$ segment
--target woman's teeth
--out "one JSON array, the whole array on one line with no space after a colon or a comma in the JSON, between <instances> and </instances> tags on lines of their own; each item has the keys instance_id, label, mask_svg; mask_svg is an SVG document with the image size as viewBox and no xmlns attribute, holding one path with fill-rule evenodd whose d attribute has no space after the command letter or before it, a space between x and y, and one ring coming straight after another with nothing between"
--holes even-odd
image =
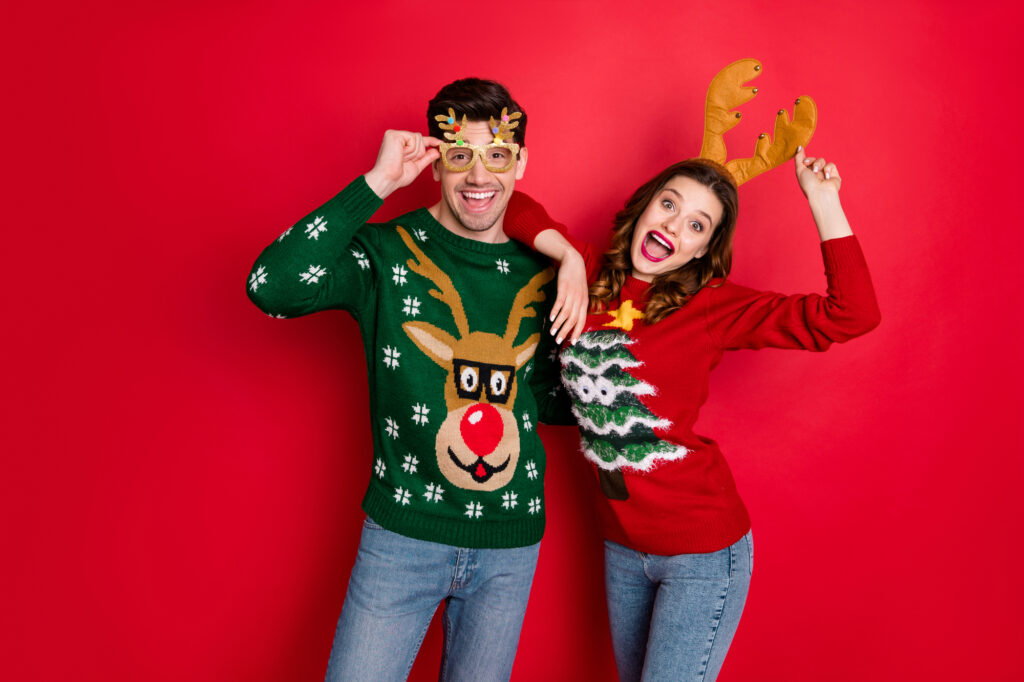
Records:
<instances>
[{"instance_id":1,"label":"woman's teeth","mask_svg":"<svg viewBox=\"0 0 1024 682\"><path fill-rule=\"evenodd\" d=\"M644 254L650 261L657 262L663 260L671 255L674 251L674 247L662 236L654 232L651 232L646 235L642 248Z\"/></svg>"},{"instance_id":2,"label":"woman's teeth","mask_svg":"<svg viewBox=\"0 0 1024 682\"><path fill-rule=\"evenodd\" d=\"M673 249L672 245L666 240L656 233L652 233L648 236L650 236L667 250L671 253Z\"/></svg>"}]
</instances>

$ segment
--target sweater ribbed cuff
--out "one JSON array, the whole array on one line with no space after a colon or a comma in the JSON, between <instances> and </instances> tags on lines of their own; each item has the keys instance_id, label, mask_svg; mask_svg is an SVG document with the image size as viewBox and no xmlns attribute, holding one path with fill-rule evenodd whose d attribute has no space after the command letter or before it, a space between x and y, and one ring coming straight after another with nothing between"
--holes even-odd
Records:
<instances>
[{"instance_id":1,"label":"sweater ribbed cuff","mask_svg":"<svg viewBox=\"0 0 1024 682\"><path fill-rule=\"evenodd\" d=\"M380 207L383 203L382 199L376 195L366 182L365 177L360 175L339 192L331 201L335 208L345 213L346 217L351 220L351 224L358 225L365 224Z\"/></svg>"},{"instance_id":2,"label":"sweater ribbed cuff","mask_svg":"<svg viewBox=\"0 0 1024 682\"><path fill-rule=\"evenodd\" d=\"M822 252L826 273L836 272L844 269L861 268L867 267L862 250L856 236L851 236L828 240L821 243Z\"/></svg>"}]
</instances>

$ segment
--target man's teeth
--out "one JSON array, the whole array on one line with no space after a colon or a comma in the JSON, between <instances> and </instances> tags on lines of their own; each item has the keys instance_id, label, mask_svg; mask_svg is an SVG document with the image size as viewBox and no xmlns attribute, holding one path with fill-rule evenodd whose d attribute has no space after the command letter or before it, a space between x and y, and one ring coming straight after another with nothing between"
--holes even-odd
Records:
<instances>
[{"instance_id":1,"label":"man's teeth","mask_svg":"<svg viewBox=\"0 0 1024 682\"><path fill-rule=\"evenodd\" d=\"M464 196L469 199L479 200L488 199L494 196L496 192L492 191L487 192L463 192Z\"/></svg>"},{"instance_id":2,"label":"man's teeth","mask_svg":"<svg viewBox=\"0 0 1024 682\"><path fill-rule=\"evenodd\" d=\"M670 253L674 251L673 246L666 240L656 233L651 233L649 236L669 251Z\"/></svg>"}]
</instances>

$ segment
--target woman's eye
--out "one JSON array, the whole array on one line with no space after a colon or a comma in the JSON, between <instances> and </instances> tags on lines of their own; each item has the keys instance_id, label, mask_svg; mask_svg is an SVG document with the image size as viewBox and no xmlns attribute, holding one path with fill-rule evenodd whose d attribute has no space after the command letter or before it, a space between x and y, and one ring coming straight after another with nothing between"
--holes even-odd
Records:
<instances>
[{"instance_id":1,"label":"woman's eye","mask_svg":"<svg viewBox=\"0 0 1024 682\"><path fill-rule=\"evenodd\" d=\"M663 199L662 201L662 205L666 210L670 211L674 209L674 205L673 202L667 199Z\"/></svg>"},{"instance_id":2,"label":"woman's eye","mask_svg":"<svg viewBox=\"0 0 1024 682\"><path fill-rule=\"evenodd\" d=\"M702 232L703 230L703 225L700 223L695 221L691 223L691 225L692 229L697 232Z\"/></svg>"}]
</instances>

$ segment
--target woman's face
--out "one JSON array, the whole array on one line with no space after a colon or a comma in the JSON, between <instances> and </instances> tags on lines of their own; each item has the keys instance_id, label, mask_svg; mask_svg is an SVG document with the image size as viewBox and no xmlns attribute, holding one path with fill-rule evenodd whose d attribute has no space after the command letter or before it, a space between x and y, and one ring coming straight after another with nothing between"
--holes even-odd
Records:
<instances>
[{"instance_id":1,"label":"woman's face","mask_svg":"<svg viewBox=\"0 0 1024 682\"><path fill-rule=\"evenodd\" d=\"M694 258L701 257L706 253L713 231L722 219L723 206L711 190L696 180L683 176L675 176L660 190L637 220L630 249L633 277L649 282L656 276L678 269Z\"/></svg>"}]
</instances>

